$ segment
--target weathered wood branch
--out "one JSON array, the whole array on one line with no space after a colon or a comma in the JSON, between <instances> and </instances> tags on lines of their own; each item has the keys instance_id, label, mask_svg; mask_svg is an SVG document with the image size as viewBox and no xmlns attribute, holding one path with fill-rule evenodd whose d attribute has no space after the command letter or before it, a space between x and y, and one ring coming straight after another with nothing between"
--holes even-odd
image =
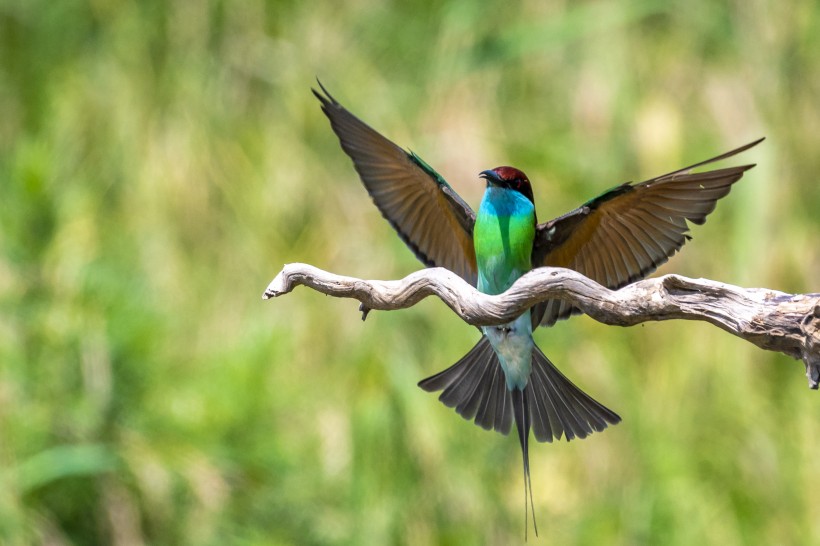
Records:
<instances>
[{"instance_id":1,"label":"weathered wood branch","mask_svg":"<svg viewBox=\"0 0 820 546\"><path fill-rule=\"evenodd\" d=\"M639 281L614 292L574 271L560 268L540 268L527 273L502 295L492 296L481 293L452 272L442 268L423 269L396 281L365 280L333 274L309 265L287 264L265 290L264 299L285 295L299 285L305 285L326 295L357 299L365 315L370 310L392 310L408 308L430 295L437 296L467 323L478 326L500 324L510 321L535 304L548 299L559 298L569 301L595 320L610 325L629 326L648 321L679 319L706 321L764 349L781 352L804 362L810 388L817 389L820 384L820 294L789 294L768 289L744 288L705 279L694 279L673 275Z\"/></svg>"}]
</instances>

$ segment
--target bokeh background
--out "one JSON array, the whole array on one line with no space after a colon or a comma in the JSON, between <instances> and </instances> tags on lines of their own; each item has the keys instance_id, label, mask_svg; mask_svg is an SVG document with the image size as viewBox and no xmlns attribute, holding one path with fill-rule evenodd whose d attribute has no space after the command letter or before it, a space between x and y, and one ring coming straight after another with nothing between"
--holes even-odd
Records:
<instances>
[{"instance_id":1,"label":"bokeh background","mask_svg":"<svg viewBox=\"0 0 820 546\"><path fill-rule=\"evenodd\" d=\"M349 109L435 166L474 207L481 197L477 172L503 163L519 166L533 179L541 220L561 214L617 183L655 176L766 135L767 141L732 163L758 163L663 271L794 292L820 291L820 4L813 2L735 1L451 2L262 2L258 0L90 1L0 0L0 544L503 544L523 541L523 490L518 442L467 423L415 384L459 359L478 337L438 300L360 321L356 301L330 299L302 288L278 301L262 302L262 290L285 262L304 261L345 275L397 279L420 267L372 205L310 91L317 75ZM534 445L531 451L535 507L544 544L818 544L820 398L806 387L802 363L761 350L703 323L665 322L621 330L578 317L536 334L537 342L570 377L625 418L622 424L581 442Z\"/></svg>"}]
</instances>

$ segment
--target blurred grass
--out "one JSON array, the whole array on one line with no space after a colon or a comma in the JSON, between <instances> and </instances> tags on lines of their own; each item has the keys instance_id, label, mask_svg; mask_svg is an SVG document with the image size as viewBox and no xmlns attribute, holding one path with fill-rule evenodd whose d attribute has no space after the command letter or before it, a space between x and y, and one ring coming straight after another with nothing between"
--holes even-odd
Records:
<instances>
[{"instance_id":1,"label":"blurred grass","mask_svg":"<svg viewBox=\"0 0 820 546\"><path fill-rule=\"evenodd\" d=\"M414 383L456 361L477 338L441 304L430 300L411 310L357 320L356 304L302 291L268 304L259 299L266 284L284 262L304 261L345 274L395 279L419 267L370 202L309 91L317 74L338 98L375 127L432 163L473 206L482 194L475 173L498 164L515 164L531 175L542 220L561 213L620 181L656 175L765 135L769 140L741 159L759 163L663 271L794 292L818 291L820 267L820 153L820 8L814 2L496 2L316 3L240 1L0 1L0 544L256 544L507 543L521 541L523 500L517 442L468 425ZM755 349L705 324L661 323L621 331L578 318L537 334L539 343L563 370L625 418L623 424L584 442L533 447L536 510L545 540L561 544L807 544L819 541L816 451L820 446L816 395L806 390L800 363Z\"/></svg>"}]
</instances>

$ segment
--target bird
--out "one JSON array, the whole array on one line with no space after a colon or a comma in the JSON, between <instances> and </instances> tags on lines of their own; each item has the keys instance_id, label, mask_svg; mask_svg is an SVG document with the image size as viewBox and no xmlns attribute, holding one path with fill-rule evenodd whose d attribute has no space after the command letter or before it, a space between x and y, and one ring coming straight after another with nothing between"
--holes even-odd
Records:
<instances>
[{"instance_id":1,"label":"bird","mask_svg":"<svg viewBox=\"0 0 820 546\"><path fill-rule=\"evenodd\" d=\"M695 173L697 168L732 157L762 142L763 138L699 163L638 183L626 182L613 187L571 211L546 222L538 223L531 181L520 169L505 165L480 172L479 176L487 184L477 213L459 196L448 182L416 153L398 146L347 110L318 81L319 89L312 90L338 139L377 208L419 260L427 267L446 267L485 294L501 294L530 269L546 266L571 268L613 291L645 277L675 254L690 239L688 223L702 225L717 203L754 163ZM581 312L569 302L554 298L534 306L507 324L481 327L481 338L468 353L446 370L420 381L418 385L428 392L442 391L439 400L482 428L508 435L514 421L523 458L524 484L525 538L529 500L536 537L538 532L533 503L529 461L530 432L538 442L581 439L622 421L620 416L585 393L563 374L533 341L532 331Z\"/></svg>"}]
</instances>

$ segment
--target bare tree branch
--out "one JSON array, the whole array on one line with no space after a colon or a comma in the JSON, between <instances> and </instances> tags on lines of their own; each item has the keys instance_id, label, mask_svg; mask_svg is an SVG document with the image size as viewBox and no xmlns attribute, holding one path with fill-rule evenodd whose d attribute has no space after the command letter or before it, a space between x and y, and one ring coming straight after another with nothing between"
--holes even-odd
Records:
<instances>
[{"instance_id":1,"label":"bare tree branch","mask_svg":"<svg viewBox=\"0 0 820 546\"><path fill-rule=\"evenodd\" d=\"M481 293L452 272L442 268L423 269L397 281L372 281L337 275L306 264L287 264L266 289L263 298L268 299L286 294L301 284L330 296L359 299L365 318L368 310L392 310L408 308L430 295L437 296L467 323L478 326L507 323L538 302L553 298L566 299L594 319L608 325L629 326L648 321L679 319L706 321L764 349L781 352L804 362L810 388L817 389L820 384L820 294L791 294L760 288L747 289L706 279L694 279L673 275L639 281L614 292L574 271L560 268L540 268L527 273L502 295L492 296Z\"/></svg>"}]
</instances>

